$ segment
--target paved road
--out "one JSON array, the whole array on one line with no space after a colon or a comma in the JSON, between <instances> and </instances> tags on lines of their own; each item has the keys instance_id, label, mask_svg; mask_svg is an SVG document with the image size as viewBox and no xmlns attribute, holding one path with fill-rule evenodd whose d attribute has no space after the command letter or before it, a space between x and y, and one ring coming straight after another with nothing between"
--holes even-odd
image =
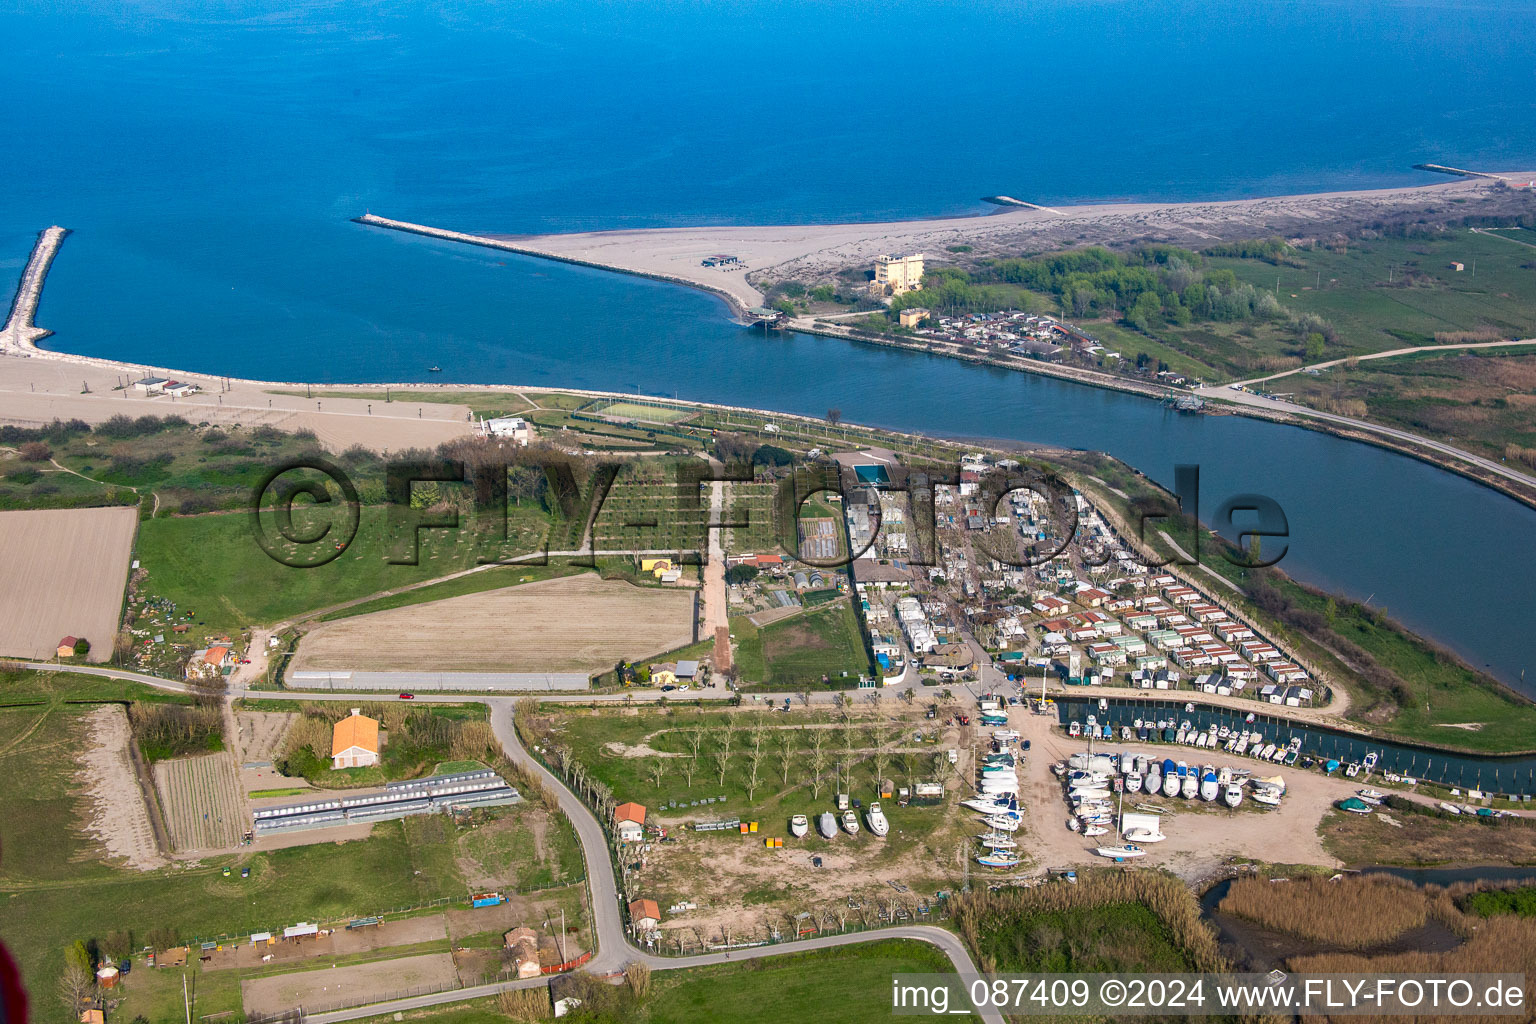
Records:
<instances>
[{"instance_id":1,"label":"paved road","mask_svg":"<svg viewBox=\"0 0 1536 1024\"><path fill-rule=\"evenodd\" d=\"M1272 376L1226 385L1212 385L1196 389L1196 394L1209 400L1220 401L1306 418L1324 421L1357 430L1365 431L1426 448L1455 460L1473 465L1514 482L1528 486L1536 486L1536 477L1504 464L1469 452L1450 444L1407 431L1364 420L1329 413L1293 403L1262 396L1239 388L1287 375L1277 374ZM1442 351L1536 344L1536 338L1515 341L1493 342L1454 346L1433 346L1401 349L1357 357L1362 360L1408 354L1423 351ZM1345 360L1335 360L1315 365L1320 368L1335 365Z\"/></svg>"},{"instance_id":2,"label":"paved road","mask_svg":"<svg viewBox=\"0 0 1536 1024\"><path fill-rule=\"evenodd\" d=\"M1327 369L1353 361L1360 362L1431 351L1441 353L1465 350L1531 345L1536 343L1536 338L1456 344L1407 347L1339 358L1307 365L1225 385L1213 385L1197 389L1202 392L1216 391L1223 387L1236 388L1267 382L1311 370Z\"/></svg>"},{"instance_id":3,"label":"paved road","mask_svg":"<svg viewBox=\"0 0 1536 1024\"><path fill-rule=\"evenodd\" d=\"M777 945L735 950L728 954L710 954L685 958L659 958L631 949L631 959L645 962L656 970L708 966L887 939L910 939L931 943L947 954L957 966L957 971L964 985L980 977L961 941L951 933L933 926L912 925L892 927L873 932L831 936ZM308 1024L335 1024L360 1018L417 1010L445 1003L492 996L502 991L543 986L549 981L546 977L502 982L414 997L358 1008L305 1016ZM1001 1014L994 1010L980 1015L989 1024L1004 1024ZM887 998L882 994L870 993L869 998Z\"/></svg>"}]
</instances>

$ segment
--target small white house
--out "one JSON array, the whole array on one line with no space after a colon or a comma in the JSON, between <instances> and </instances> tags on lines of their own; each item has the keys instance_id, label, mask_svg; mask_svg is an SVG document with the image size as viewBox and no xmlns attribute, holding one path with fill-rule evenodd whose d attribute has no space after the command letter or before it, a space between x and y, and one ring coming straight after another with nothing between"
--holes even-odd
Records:
<instances>
[{"instance_id":1,"label":"small white house","mask_svg":"<svg viewBox=\"0 0 1536 1024\"><path fill-rule=\"evenodd\" d=\"M533 429L529 421L521 417L500 417L482 421L483 431L486 436L510 440L521 446L527 446L533 438Z\"/></svg>"}]
</instances>

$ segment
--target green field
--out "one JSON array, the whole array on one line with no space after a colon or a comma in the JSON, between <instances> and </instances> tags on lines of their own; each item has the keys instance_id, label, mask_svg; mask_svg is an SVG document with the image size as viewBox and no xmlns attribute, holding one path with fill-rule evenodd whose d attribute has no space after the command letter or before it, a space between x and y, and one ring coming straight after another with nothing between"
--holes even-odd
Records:
<instances>
[{"instance_id":1,"label":"green field","mask_svg":"<svg viewBox=\"0 0 1536 1024\"><path fill-rule=\"evenodd\" d=\"M0 936L17 955L29 987L39 994L35 1007L38 1021L65 1019L51 986L66 945L74 941L104 941L111 932L133 931L135 945L155 941L162 930L166 941L242 933L307 920L331 921L348 916L380 913L444 897L460 899L470 890L460 860L466 857L503 880L503 888L533 887L580 877L581 861L575 838L563 820L536 829L550 836L541 850L528 814L545 812L525 805L505 809L490 823L462 829L438 815L379 823L369 838L339 845L331 843L204 861L204 865L140 873L107 867L93 860L93 849L75 833L76 801L61 786L68 763L51 751L67 749L68 719L35 733L24 757L40 784L23 796L15 786L0 796L0 822L28 821L27 830L1 828L6 857L0 885L5 914L0 916ZM222 877L221 866L229 862L251 867L251 878ZM17 724L11 721L24 712L0 713L0 747ZM230 1009L238 1005L238 987L217 1000ZM227 971L203 974L203 984L218 984ZM200 988L199 1005L210 1007L210 993ZM551 890L553 900L567 890Z\"/></svg>"},{"instance_id":2,"label":"green field","mask_svg":"<svg viewBox=\"0 0 1536 1024\"><path fill-rule=\"evenodd\" d=\"M638 801L652 807L689 806L698 801L723 802L731 815L753 805L773 814L808 812L832 793L832 779L840 774L849 792L862 796L874 792L877 768L889 779L935 778L935 763L943 759L940 746L931 742L914 743L904 728L882 719L834 719L835 712L797 708L788 716L762 710L730 712L677 706L661 710L575 712L546 704L535 742L568 749L572 757L622 799ZM749 797L749 760L761 725L759 785ZM818 764L825 777L818 798L811 794L809 784ZM700 742L692 776L686 769L693 756L692 738L696 732ZM647 748L659 754L634 754L631 748ZM819 762L814 750L818 736L823 743ZM729 750L723 769L718 755ZM906 808L903 815L926 809Z\"/></svg>"},{"instance_id":3,"label":"green field","mask_svg":"<svg viewBox=\"0 0 1536 1024\"><path fill-rule=\"evenodd\" d=\"M945 955L929 944L912 940L883 940L800 954L790 954L706 967L652 971L649 995L636 1000L624 986L596 994L603 1004L576 1011L573 1020L657 1024L724 1024L765 1019L792 1021L829 1020L859 1024L890 1021L890 979L897 974L951 973L953 966ZM426 1020L434 1024L506 1024L508 1019L493 1000L478 1000L442 1008L405 1013L405 1020ZM947 1019L974 1020L973 1016L949 1013ZM371 1018L372 1024L385 1024L395 1017Z\"/></svg>"},{"instance_id":4,"label":"green field","mask_svg":"<svg viewBox=\"0 0 1536 1024\"><path fill-rule=\"evenodd\" d=\"M628 421L668 424L674 423L692 416L697 410L683 407L659 405L651 405L646 403L619 400L598 404L582 410L588 414Z\"/></svg>"},{"instance_id":5,"label":"green field","mask_svg":"<svg viewBox=\"0 0 1536 1024\"><path fill-rule=\"evenodd\" d=\"M1278 281L1280 302L1294 314L1316 313L1338 328L1342 344L1329 347L1326 357L1434 343L1434 333L1492 328L1512 338L1536 335L1536 272L1524 266L1536 254L1503 240L1461 229L1430 239L1383 238L1351 241L1339 250L1323 247L1290 250L1298 266L1277 267L1257 260L1211 258L1211 266L1231 268L1239 278L1273 291ZM1457 272L1450 265L1460 262L1467 269Z\"/></svg>"},{"instance_id":6,"label":"green field","mask_svg":"<svg viewBox=\"0 0 1536 1024\"><path fill-rule=\"evenodd\" d=\"M1429 352L1328 368L1316 374L1294 374L1269 383L1272 390L1292 394L1295 401L1330 412L1352 415L1436 438L1452 438L1457 446L1494 459L1508 458L1511 446L1521 450L1516 456L1529 472L1536 464L1536 347L1517 347L1441 353Z\"/></svg>"},{"instance_id":7,"label":"green field","mask_svg":"<svg viewBox=\"0 0 1536 1024\"><path fill-rule=\"evenodd\" d=\"M220 514L146 520L141 526L135 556L147 572L144 592L176 603L178 611L192 611L210 634L279 621L352 599L446 575L474 566L483 549L478 550L470 531L425 530L421 533L418 565L387 564L386 511L381 507L364 505L356 537L338 558L315 568L294 568L272 559L254 539L248 515ZM537 551L545 538L549 519L540 511L509 508L509 538L520 551Z\"/></svg>"},{"instance_id":8,"label":"green field","mask_svg":"<svg viewBox=\"0 0 1536 1024\"><path fill-rule=\"evenodd\" d=\"M823 688L849 688L860 675L872 672L863 635L850 601L845 597L759 629L743 616L731 620L731 629L737 640L737 667L746 689Z\"/></svg>"},{"instance_id":9,"label":"green field","mask_svg":"<svg viewBox=\"0 0 1536 1024\"><path fill-rule=\"evenodd\" d=\"M544 566L532 565L495 566L469 575L409 591L371 600L320 616L317 621L328 621L378 611L504 588L579 573L587 570L565 564L552 564Z\"/></svg>"}]
</instances>

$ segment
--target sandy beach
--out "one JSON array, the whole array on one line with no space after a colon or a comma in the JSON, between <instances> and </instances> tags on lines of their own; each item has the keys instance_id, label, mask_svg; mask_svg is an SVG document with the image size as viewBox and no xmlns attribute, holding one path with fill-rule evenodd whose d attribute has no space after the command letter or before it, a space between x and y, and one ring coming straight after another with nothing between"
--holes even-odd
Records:
<instances>
[{"instance_id":1,"label":"sandy beach","mask_svg":"<svg viewBox=\"0 0 1536 1024\"><path fill-rule=\"evenodd\" d=\"M970 258L1038 251L1079 244L1154 241L1199 246L1220 240L1274 235L1314 237L1416 211L1446 210L1454 201L1458 216L1491 213L1523 198L1519 192L1492 178L1442 179L1420 186L1392 189L1337 192L1200 203L1107 204L1045 208L1004 208L985 216L873 223L645 229L531 236L487 235L517 251L694 284L725 296L738 310L762 302L761 287L785 277L809 281L852 266L866 266L879 254L917 252L944 254L947 245L971 245ZM735 255L741 262L732 269L701 266L702 259L713 254ZM1509 183L1532 180L1525 172L1502 172Z\"/></svg>"}]
</instances>

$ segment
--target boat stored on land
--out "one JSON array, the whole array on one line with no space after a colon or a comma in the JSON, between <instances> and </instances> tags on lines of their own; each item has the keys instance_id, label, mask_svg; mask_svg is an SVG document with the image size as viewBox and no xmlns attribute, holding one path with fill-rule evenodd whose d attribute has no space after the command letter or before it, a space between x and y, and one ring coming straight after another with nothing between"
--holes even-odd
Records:
<instances>
[{"instance_id":1,"label":"boat stored on land","mask_svg":"<svg viewBox=\"0 0 1536 1024\"><path fill-rule=\"evenodd\" d=\"M823 812L818 819L818 831L824 838L829 839L834 838L837 832L837 828L835 816L830 812Z\"/></svg>"},{"instance_id":2,"label":"boat stored on land","mask_svg":"<svg viewBox=\"0 0 1536 1024\"><path fill-rule=\"evenodd\" d=\"M806 836L809 830L808 818L802 814L797 814L792 817L790 823L790 830L793 836L800 838Z\"/></svg>"},{"instance_id":3,"label":"boat stored on land","mask_svg":"<svg viewBox=\"0 0 1536 1024\"><path fill-rule=\"evenodd\" d=\"M1017 867L1021 862L1021 858L1017 855L1004 852L994 852L976 857L976 862L983 866L997 868L1010 868Z\"/></svg>"},{"instance_id":4,"label":"boat stored on land","mask_svg":"<svg viewBox=\"0 0 1536 1024\"><path fill-rule=\"evenodd\" d=\"M1118 860L1131 859L1144 856L1146 851L1133 844L1126 844L1122 846L1099 847L1095 851L1098 855L1108 858Z\"/></svg>"},{"instance_id":5,"label":"boat stored on land","mask_svg":"<svg viewBox=\"0 0 1536 1024\"><path fill-rule=\"evenodd\" d=\"M877 837L885 837L889 831L889 824L878 801L874 801L870 804L866 814L866 822L871 833Z\"/></svg>"},{"instance_id":6,"label":"boat stored on land","mask_svg":"<svg viewBox=\"0 0 1536 1024\"><path fill-rule=\"evenodd\" d=\"M859 830L858 816L854 810L850 809L843 812L841 819L841 823L843 828L848 834L853 835L857 834Z\"/></svg>"}]
</instances>

